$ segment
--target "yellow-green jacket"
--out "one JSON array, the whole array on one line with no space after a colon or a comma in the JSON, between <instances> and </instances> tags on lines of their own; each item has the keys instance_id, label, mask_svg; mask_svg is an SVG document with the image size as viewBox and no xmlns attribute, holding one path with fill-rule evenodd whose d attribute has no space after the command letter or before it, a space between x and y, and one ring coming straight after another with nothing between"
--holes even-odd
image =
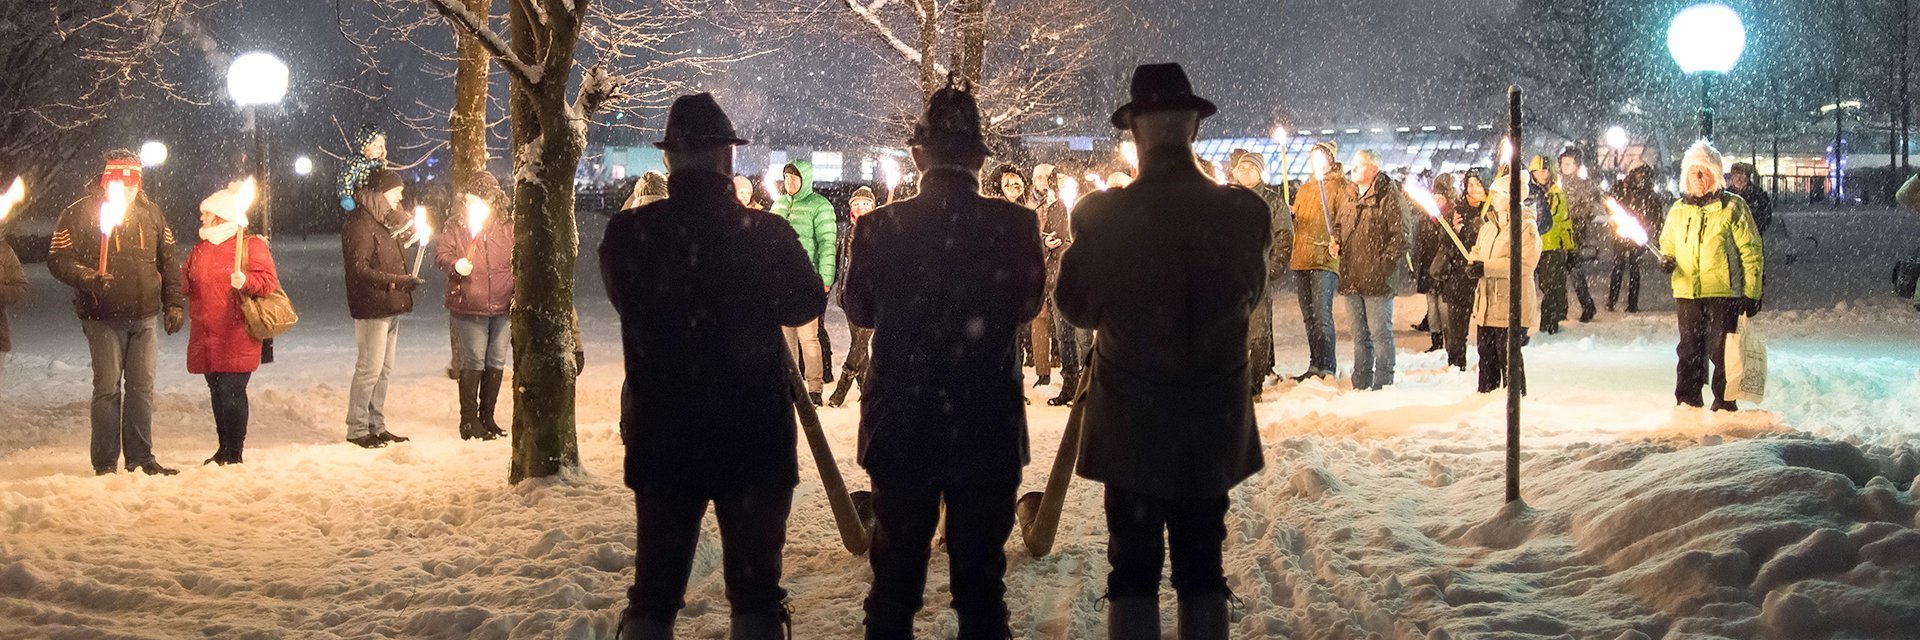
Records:
<instances>
[{"instance_id":1,"label":"yellow-green jacket","mask_svg":"<svg viewBox=\"0 0 1920 640\"><path fill-rule=\"evenodd\" d=\"M1574 233L1574 227L1567 195L1557 181L1545 190L1544 195L1546 199L1549 216L1540 216L1539 225L1543 251L1570 251L1578 248ZM1538 191L1538 184L1533 187Z\"/></svg>"},{"instance_id":2,"label":"yellow-green jacket","mask_svg":"<svg viewBox=\"0 0 1920 640\"><path fill-rule=\"evenodd\" d=\"M1659 239L1659 249L1662 256L1673 258L1678 265L1670 277L1675 299L1690 299L1742 297L1759 300L1762 296L1763 255L1761 236L1746 202L1738 196L1724 191L1719 195L1700 200L1685 198L1674 203L1670 209Z\"/></svg>"}]
</instances>

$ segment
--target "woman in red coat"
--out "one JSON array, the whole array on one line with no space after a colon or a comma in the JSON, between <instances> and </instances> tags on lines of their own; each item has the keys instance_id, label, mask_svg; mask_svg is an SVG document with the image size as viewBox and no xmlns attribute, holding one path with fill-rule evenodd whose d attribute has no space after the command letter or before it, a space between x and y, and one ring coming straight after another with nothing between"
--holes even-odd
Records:
<instances>
[{"instance_id":1,"label":"woman in red coat","mask_svg":"<svg viewBox=\"0 0 1920 640\"><path fill-rule=\"evenodd\" d=\"M188 300L191 323L187 360L189 373L203 374L209 387L219 444L217 452L207 462L223 465L241 463L249 416L247 386L252 372L259 368L263 343L249 335L239 304L240 296L267 296L280 286L267 243L258 237L243 235L246 209L251 203L236 184L214 194L201 203L200 241L189 252L185 262L184 292ZM236 259L237 238L246 241L244 270Z\"/></svg>"},{"instance_id":2,"label":"woman in red coat","mask_svg":"<svg viewBox=\"0 0 1920 640\"><path fill-rule=\"evenodd\" d=\"M510 204L494 176L484 171L473 174L459 194L459 207L450 215L435 252L435 265L447 273L449 282L445 302L461 371L457 377L461 411L459 430L462 439L492 440L508 434L494 419L498 398L511 353L509 319L513 298L512 254L514 238Z\"/></svg>"}]
</instances>

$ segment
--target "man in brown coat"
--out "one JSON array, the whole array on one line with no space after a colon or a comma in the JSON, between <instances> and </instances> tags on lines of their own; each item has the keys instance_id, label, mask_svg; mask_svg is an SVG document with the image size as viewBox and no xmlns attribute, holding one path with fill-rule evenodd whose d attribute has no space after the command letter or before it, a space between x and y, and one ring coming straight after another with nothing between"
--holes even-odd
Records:
<instances>
[{"instance_id":1,"label":"man in brown coat","mask_svg":"<svg viewBox=\"0 0 1920 640\"><path fill-rule=\"evenodd\" d=\"M871 476L876 524L870 554L874 581L865 605L868 640L909 640L923 596L930 546L943 500L947 506L946 545L950 558L951 591L961 640L1002 640L1009 637L1004 581L1006 541L1014 526L1017 490L1030 453L1016 333L1039 314L1046 274L1039 224L1033 211L1013 202L980 196L977 174L990 152L983 141L978 107L969 92L951 85L935 93L909 144L924 177L919 196L875 211L857 225L843 304L851 325L872 329L870 375L861 404L859 461Z\"/></svg>"},{"instance_id":2,"label":"man in brown coat","mask_svg":"<svg viewBox=\"0 0 1920 640\"><path fill-rule=\"evenodd\" d=\"M357 345L357 358L349 392L349 406L346 418L347 441L367 449L410 440L387 431L383 412L387 390L397 350L400 317L413 311L413 291L425 281L410 271L406 263L405 246L413 241L410 218L399 206L404 193L404 180L396 172L377 168L367 179L367 186L355 192L356 208L348 214L341 233L346 293Z\"/></svg>"},{"instance_id":3,"label":"man in brown coat","mask_svg":"<svg viewBox=\"0 0 1920 640\"><path fill-rule=\"evenodd\" d=\"M1394 297L1410 275L1408 263L1408 238L1407 209L1400 185L1381 171L1376 153L1364 149L1355 155L1354 175L1358 196L1350 218L1335 223L1337 244L1343 249L1338 290L1347 301L1349 331L1354 342L1353 387L1357 390L1377 390L1394 383L1396 356L1392 316Z\"/></svg>"},{"instance_id":4,"label":"man in brown coat","mask_svg":"<svg viewBox=\"0 0 1920 640\"><path fill-rule=\"evenodd\" d=\"M1217 185L1197 167L1192 147L1200 121L1217 110L1195 94L1178 64L1138 67L1132 81L1133 101L1113 114L1114 126L1132 131L1141 151L1141 174L1128 188L1092 194L1079 204L1073 222L1075 243L1064 256L1057 292L1058 307L1074 325L1096 331L1090 387L1084 402L1084 441L1078 474L1107 485L1109 638L1159 638L1158 597L1163 554L1172 556L1173 585L1179 599L1179 637L1185 640L1225 639L1228 591L1221 564L1229 490L1263 466L1253 410L1248 342L1251 317L1265 290L1272 222L1267 204L1250 190Z\"/></svg>"}]
</instances>

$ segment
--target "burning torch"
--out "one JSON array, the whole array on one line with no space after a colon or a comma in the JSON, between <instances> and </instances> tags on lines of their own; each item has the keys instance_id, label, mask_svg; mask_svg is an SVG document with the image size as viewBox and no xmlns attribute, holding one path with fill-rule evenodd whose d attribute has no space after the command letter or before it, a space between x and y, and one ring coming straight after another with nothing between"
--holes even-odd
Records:
<instances>
[{"instance_id":1,"label":"burning torch","mask_svg":"<svg viewBox=\"0 0 1920 640\"><path fill-rule=\"evenodd\" d=\"M1132 141L1123 141L1120 146L1120 154L1128 163L1132 170L1131 175L1137 177L1140 169L1140 159L1136 143Z\"/></svg>"},{"instance_id":2,"label":"burning torch","mask_svg":"<svg viewBox=\"0 0 1920 640\"><path fill-rule=\"evenodd\" d=\"M1289 138L1287 129L1282 125L1276 125L1271 138L1277 143L1279 149L1278 153L1281 170L1279 177L1284 201L1290 204L1293 200L1290 190L1290 183L1289 176L1290 168L1288 161L1287 145Z\"/></svg>"},{"instance_id":3,"label":"burning torch","mask_svg":"<svg viewBox=\"0 0 1920 640\"><path fill-rule=\"evenodd\" d=\"M902 168L898 159L892 156L883 156L880 162L883 175L888 193L887 204L892 204L895 200L897 189L902 179Z\"/></svg>"},{"instance_id":4,"label":"burning torch","mask_svg":"<svg viewBox=\"0 0 1920 640\"><path fill-rule=\"evenodd\" d=\"M1057 189L1062 204L1066 211L1071 212L1077 203L1079 195L1079 182L1074 177L1061 175Z\"/></svg>"},{"instance_id":5,"label":"burning torch","mask_svg":"<svg viewBox=\"0 0 1920 640\"><path fill-rule=\"evenodd\" d=\"M129 205L127 187L124 182L114 181L107 184L98 221L101 234L99 257L98 274L103 277L108 276L108 256L111 237L115 229L123 224Z\"/></svg>"},{"instance_id":6,"label":"burning torch","mask_svg":"<svg viewBox=\"0 0 1920 640\"><path fill-rule=\"evenodd\" d=\"M470 241L466 253L465 259L470 263L477 245L477 240L482 230L488 222L491 214L491 206L483 199L471 196L466 196L465 219Z\"/></svg>"},{"instance_id":7,"label":"burning torch","mask_svg":"<svg viewBox=\"0 0 1920 640\"><path fill-rule=\"evenodd\" d=\"M1438 201L1435 195L1423 187L1410 182L1404 185L1404 190L1409 199L1428 213L1441 226L1463 257L1468 255L1468 250L1451 225L1445 220Z\"/></svg>"},{"instance_id":8,"label":"burning torch","mask_svg":"<svg viewBox=\"0 0 1920 640\"><path fill-rule=\"evenodd\" d=\"M242 243L246 242L246 234L249 222L247 216L257 196L257 184L254 178L249 177L231 186L236 192L236 197L230 204L238 210L232 218L238 226L235 255L234 274L244 274L246 270L243 262Z\"/></svg>"},{"instance_id":9,"label":"burning torch","mask_svg":"<svg viewBox=\"0 0 1920 640\"><path fill-rule=\"evenodd\" d=\"M432 231L427 218L427 209L423 206L416 206L415 214L412 222L417 243L416 257L412 267L411 276L417 278L423 262L426 249L431 237Z\"/></svg>"},{"instance_id":10,"label":"burning torch","mask_svg":"<svg viewBox=\"0 0 1920 640\"><path fill-rule=\"evenodd\" d=\"M1648 231L1638 218L1632 214L1612 197L1606 197L1604 202L1618 237L1651 252L1655 252L1653 248L1649 246L1650 238Z\"/></svg>"},{"instance_id":11,"label":"burning torch","mask_svg":"<svg viewBox=\"0 0 1920 640\"><path fill-rule=\"evenodd\" d=\"M1103 178L1096 172L1090 172L1084 177L1088 184L1096 191L1102 191L1107 190L1108 186Z\"/></svg>"},{"instance_id":12,"label":"burning torch","mask_svg":"<svg viewBox=\"0 0 1920 640\"><path fill-rule=\"evenodd\" d=\"M784 180L783 174L784 168L779 165L770 165L763 175L763 186L768 191L770 198L776 200L784 193L782 188Z\"/></svg>"},{"instance_id":13,"label":"burning torch","mask_svg":"<svg viewBox=\"0 0 1920 640\"><path fill-rule=\"evenodd\" d=\"M9 216L12 210L24 200L26 193L23 178L16 177L6 191L0 194L0 222L4 222Z\"/></svg>"}]
</instances>

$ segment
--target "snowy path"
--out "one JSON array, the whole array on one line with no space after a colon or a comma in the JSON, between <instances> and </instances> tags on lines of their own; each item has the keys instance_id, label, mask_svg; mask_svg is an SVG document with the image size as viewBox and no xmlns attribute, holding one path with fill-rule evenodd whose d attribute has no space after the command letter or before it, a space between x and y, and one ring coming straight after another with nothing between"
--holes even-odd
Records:
<instances>
[{"instance_id":1,"label":"snowy path","mask_svg":"<svg viewBox=\"0 0 1920 640\"><path fill-rule=\"evenodd\" d=\"M1920 552L1911 484L1920 468L1920 316L1884 298L1882 281L1897 238L1920 238L1920 223L1887 214L1804 213L1789 219L1820 234L1822 249L1773 271L1765 325L1772 335L1773 389L1759 409L1731 417L1671 409L1672 303L1656 294L1647 315L1610 314L1530 346L1525 507L1500 504L1504 404L1473 393L1470 374L1445 371L1422 337L1402 333L1401 385L1371 394L1319 383L1269 390L1259 407L1269 468L1236 491L1226 547L1230 583L1245 603L1235 618L1236 638L1681 637L1907 637L1920 621ZM16 319L17 354L0 388L0 630L3 638L608 638L624 599L633 548L630 495L619 483L615 319L587 282L582 295L591 362L579 395L584 476L508 487L506 443L461 443L454 434L451 383L438 375L446 357L444 313L428 303L403 328L402 358L389 408L392 429L416 441L370 453L339 441L352 339L338 300L337 246L321 238L276 248L305 322L279 345L280 361L256 375L249 463L237 468L193 467L213 446L204 385L183 371L184 336L163 340L155 435L161 460L188 468L178 478L90 477L85 457L88 375L83 345L61 293L33 267L33 297ZM1098 486L1075 483L1054 555L1036 561L1010 540L1009 595L1017 638L1101 638L1105 558ZM804 455L786 568L801 638L857 638L868 569L841 549L816 476ZM679 629L686 638L724 638L727 614L710 520ZM1040 485L1067 412L1038 402L1054 390L1034 389L1032 489ZM850 485L867 483L852 461L855 409L823 412ZM935 559L923 636L951 637L943 560ZM1298 313L1287 296L1276 307L1287 370L1299 367ZM1399 327L1417 321L1422 301L1402 299Z\"/></svg>"}]
</instances>

